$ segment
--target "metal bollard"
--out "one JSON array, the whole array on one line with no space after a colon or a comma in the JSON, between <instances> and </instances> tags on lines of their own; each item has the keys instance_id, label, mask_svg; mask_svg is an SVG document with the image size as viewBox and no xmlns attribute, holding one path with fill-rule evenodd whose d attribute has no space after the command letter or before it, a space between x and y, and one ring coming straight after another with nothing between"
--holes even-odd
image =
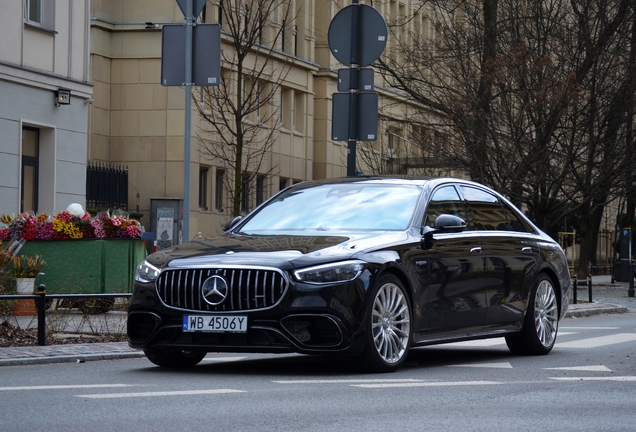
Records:
<instances>
[{"instance_id":1,"label":"metal bollard","mask_svg":"<svg viewBox=\"0 0 636 432\"><path fill-rule=\"evenodd\" d=\"M634 262L632 259L630 262L629 272L630 276L629 280L628 297L633 297L635 296L634 285Z\"/></svg>"},{"instance_id":2,"label":"metal bollard","mask_svg":"<svg viewBox=\"0 0 636 432\"><path fill-rule=\"evenodd\" d=\"M588 292L589 302L592 303L592 275L590 274L588 274L587 282L588 286Z\"/></svg>"},{"instance_id":3,"label":"metal bollard","mask_svg":"<svg viewBox=\"0 0 636 432\"><path fill-rule=\"evenodd\" d=\"M46 320L45 316L46 308L46 289L44 284L40 284L38 288L38 292L36 294L40 296L37 300L38 329L38 346L46 346Z\"/></svg>"},{"instance_id":4,"label":"metal bollard","mask_svg":"<svg viewBox=\"0 0 636 432\"><path fill-rule=\"evenodd\" d=\"M573 304L577 304L577 290L578 280L578 276L575 274L573 277Z\"/></svg>"}]
</instances>

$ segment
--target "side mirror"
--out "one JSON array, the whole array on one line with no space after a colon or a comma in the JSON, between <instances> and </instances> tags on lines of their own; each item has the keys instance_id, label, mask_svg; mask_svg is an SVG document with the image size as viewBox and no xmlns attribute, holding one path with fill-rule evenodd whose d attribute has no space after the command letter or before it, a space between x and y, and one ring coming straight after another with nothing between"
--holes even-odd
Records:
<instances>
[{"instance_id":1,"label":"side mirror","mask_svg":"<svg viewBox=\"0 0 636 432\"><path fill-rule=\"evenodd\" d=\"M436 230L447 232L460 232L465 230L467 226L465 220L460 217L453 215L443 214L438 216L436 220L434 225Z\"/></svg>"},{"instance_id":2,"label":"side mirror","mask_svg":"<svg viewBox=\"0 0 636 432\"><path fill-rule=\"evenodd\" d=\"M243 218L242 216L236 216L224 224L222 228L224 230L222 231L227 231L233 227L240 222Z\"/></svg>"}]
</instances>

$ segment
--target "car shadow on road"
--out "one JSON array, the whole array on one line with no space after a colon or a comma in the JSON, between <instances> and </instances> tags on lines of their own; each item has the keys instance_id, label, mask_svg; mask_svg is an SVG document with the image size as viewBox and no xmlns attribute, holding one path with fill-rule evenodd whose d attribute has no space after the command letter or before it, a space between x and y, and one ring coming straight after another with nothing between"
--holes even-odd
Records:
<instances>
[{"instance_id":1,"label":"car shadow on road","mask_svg":"<svg viewBox=\"0 0 636 432\"><path fill-rule=\"evenodd\" d=\"M212 375L219 374L228 375L282 377L296 376L313 377L339 377L357 375L369 375L380 376L384 374L372 374L363 370L353 361L345 359L334 359L317 356L297 354L271 355L264 355L254 358L244 354L228 353L210 353L198 366L189 368L163 368L151 366L142 370L146 372L160 374L169 373L205 375ZM441 346L411 349L403 368L431 368L459 364L494 362L500 362L514 357L507 349L495 348L472 348L458 349L454 347L445 348Z\"/></svg>"}]
</instances>

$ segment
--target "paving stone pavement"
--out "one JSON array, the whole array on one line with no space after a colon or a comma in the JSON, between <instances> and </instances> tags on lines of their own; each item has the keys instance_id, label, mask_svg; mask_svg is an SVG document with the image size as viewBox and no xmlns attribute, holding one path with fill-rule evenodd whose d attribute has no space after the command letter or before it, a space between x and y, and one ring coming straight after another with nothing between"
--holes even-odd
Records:
<instances>
[{"instance_id":1,"label":"paving stone pavement","mask_svg":"<svg viewBox=\"0 0 636 432\"><path fill-rule=\"evenodd\" d=\"M8 366L70 362L80 362L100 360L112 360L128 358L139 358L144 356L142 351L130 348L125 341L111 343L91 343L37 346L0 348L0 366ZM624 282L612 282L610 276L594 276L592 284L593 303L589 303L589 292L587 286L582 283L578 285L577 296L580 303L570 305L566 318L581 318L595 315L613 313L636 313L636 298L628 296L628 284ZM103 322L108 322L111 329L125 328L126 313L121 313L109 316ZM32 327L34 319L21 319L20 327ZM119 320L119 326L112 323Z\"/></svg>"}]
</instances>

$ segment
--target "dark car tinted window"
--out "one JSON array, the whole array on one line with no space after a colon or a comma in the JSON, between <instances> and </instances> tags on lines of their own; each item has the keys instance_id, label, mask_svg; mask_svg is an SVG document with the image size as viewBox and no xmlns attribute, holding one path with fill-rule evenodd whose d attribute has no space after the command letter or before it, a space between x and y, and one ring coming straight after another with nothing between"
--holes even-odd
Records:
<instances>
[{"instance_id":1,"label":"dark car tinted window","mask_svg":"<svg viewBox=\"0 0 636 432\"><path fill-rule=\"evenodd\" d=\"M468 207L471 217L471 222L475 229L482 230L509 230L508 226L508 222L501 205L499 199L495 196L483 190L466 186L460 186L462 194L467 201Z\"/></svg>"},{"instance_id":2,"label":"dark car tinted window","mask_svg":"<svg viewBox=\"0 0 636 432\"><path fill-rule=\"evenodd\" d=\"M240 231L244 233L271 233L279 231L320 231L395 230L404 230L409 227L421 193L421 188L414 186L383 184L370 184L348 183L346 184L333 184L304 188L292 188L280 195L251 217Z\"/></svg>"},{"instance_id":3,"label":"dark car tinted window","mask_svg":"<svg viewBox=\"0 0 636 432\"><path fill-rule=\"evenodd\" d=\"M508 221L508 228L510 231L525 232L530 232L526 226L519 218L516 212L511 209L505 202L501 202L503 209Z\"/></svg>"},{"instance_id":4,"label":"dark car tinted window","mask_svg":"<svg viewBox=\"0 0 636 432\"><path fill-rule=\"evenodd\" d=\"M467 221L465 210L460 198L456 190L453 186L446 186L436 190L433 195L428 205L425 223L428 227L433 227L438 216L444 214L448 214L458 216Z\"/></svg>"}]
</instances>

